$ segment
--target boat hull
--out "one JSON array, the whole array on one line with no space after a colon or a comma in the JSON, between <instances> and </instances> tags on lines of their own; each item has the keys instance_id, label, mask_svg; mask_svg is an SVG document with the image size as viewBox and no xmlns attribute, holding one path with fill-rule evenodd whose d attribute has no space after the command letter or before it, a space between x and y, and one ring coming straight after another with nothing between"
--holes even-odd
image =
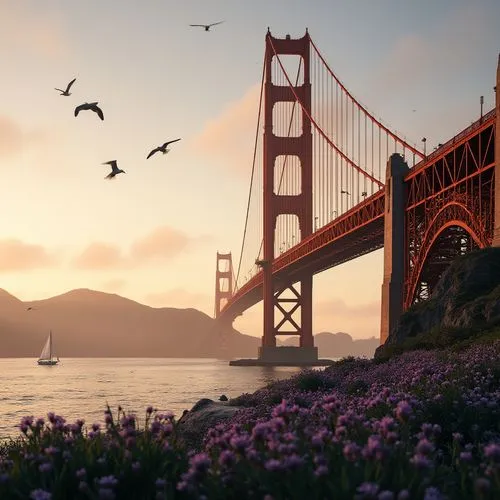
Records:
<instances>
[{"instance_id":1,"label":"boat hull","mask_svg":"<svg viewBox=\"0 0 500 500\"><path fill-rule=\"evenodd\" d=\"M59 362L56 360L38 360L38 364L41 365L52 366L57 364Z\"/></svg>"}]
</instances>

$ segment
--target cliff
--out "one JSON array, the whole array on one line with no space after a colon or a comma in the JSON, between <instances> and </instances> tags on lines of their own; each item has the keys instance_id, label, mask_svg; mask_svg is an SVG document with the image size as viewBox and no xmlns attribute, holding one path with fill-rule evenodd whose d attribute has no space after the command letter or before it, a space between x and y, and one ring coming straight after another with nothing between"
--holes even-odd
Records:
<instances>
[{"instance_id":1,"label":"cliff","mask_svg":"<svg viewBox=\"0 0 500 500\"><path fill-rule=\"evenodd\" d=\"M396 352L412 347L440 347L491 331L500 325L500 248L489 248L469 253L455 260L442 275L429 300L415 305L403 314L397 326L390 334L385 344L377 349L376 358L391 352Z\"/></svg>"}]
</instances>

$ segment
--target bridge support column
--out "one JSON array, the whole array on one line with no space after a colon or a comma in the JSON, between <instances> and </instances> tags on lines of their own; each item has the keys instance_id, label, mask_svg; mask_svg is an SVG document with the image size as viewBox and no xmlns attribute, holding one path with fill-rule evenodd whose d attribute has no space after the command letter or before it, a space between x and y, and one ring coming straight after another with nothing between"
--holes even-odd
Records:
<instances>
[{"instance_id":1,"label":"bridge support column","mask_svg":"<svg viewBox=\"0 0 500 500\"><path fill-rule=\"evenodd\" d=\"M500 247L500 54L497 65L496 86L496 119L495 142L495 167L494 176L495 180L494 189L494 229L492 246Z\"/></svg>"},{"instance_id":2,"label":"bridge support column","mask_svg":"<svg viewBox=\"0 0 500 500\"><path fill-rule=\"evenodd\" d=\"M403 311L403 301L405 270L406 242L405 233L405 211L407 192L404 178L410 168L399 154L393 154L388 161L386 171L386 181L384 223L384 272L382 288L380 344L384 344L391 331L395 326Z\"/></svg>"}]
</instances>

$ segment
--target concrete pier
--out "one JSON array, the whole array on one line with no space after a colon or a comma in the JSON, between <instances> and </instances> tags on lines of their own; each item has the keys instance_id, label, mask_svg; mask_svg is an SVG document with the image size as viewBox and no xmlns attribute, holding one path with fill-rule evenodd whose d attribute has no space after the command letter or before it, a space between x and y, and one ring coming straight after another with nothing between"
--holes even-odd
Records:
<instances>
[{"instance_id":1,"label":"concrete pier","mask_svg":"<svg viewBox=\"0 0 500 500\"><path fill-rule=\"evenodd\" d=\"M405 209L407 190L404 178L410 169L400 154L393 154L388 161L386 171L386 183L384 224L384 271L382 289L380 345L384 344L391 331L395 326L403 311L403 303L405 260Z\"/></svg>"},{"instance_id":2,"label":"concrete pier","mask_svg":"<svg viewBox=\"0 0 500 500\"><path fill-rule=\"evenodd\" d=\"M273 347L263 346L259 348L257 359L242 359L229 361L230 366L297 366L301 367L322 366L327 366L332 365L335 361L328 359L318 359L318 348L313 346L309 347L301 347L287 346Z\"/></svg>"}]
</instances>

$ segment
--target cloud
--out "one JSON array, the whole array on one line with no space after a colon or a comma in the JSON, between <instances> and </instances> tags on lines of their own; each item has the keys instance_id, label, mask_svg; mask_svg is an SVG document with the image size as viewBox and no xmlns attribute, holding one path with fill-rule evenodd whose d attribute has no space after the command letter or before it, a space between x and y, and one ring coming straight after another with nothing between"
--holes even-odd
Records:
<instances>
[{"instance_id":1,"label":"cloud","mask_svg":"<svg viewBox=\"0 0 500 500\"><path fill-rule=\"evenodd\" d=\"M457 8L446 16L438 26L424 36L409 34L398 39L382 61L378 65L378 71L371 89L378 94L391 95L396 90L408 93L408 88L419 88L423 82L434 82L438 74L440 80L453 81L454 77L458 72L463 73L464 60L469 66L487 48L496 43L492 36L494 29L486 29L491 23L486 11L479 5L468 4Z\"/></svg>"},{"instance_id":2,"label":"cloud","mask_svg":"<svg viewBox=\"0 0 500 500\"><path fill-rule=\"evenodd\" d=\"M18 123L7 116L0 115L0 158L9 158L19 153L29 145L36 143L40 144L47 139L47 135L41 129L25 132Z\"/></svg>"},{"instance_id":3,"label":"cloud","mask_svg":"<svg viewBox=\"0 0 500 500\"><path fill-rule=\"evenodd\" d=\"M15 48L31 52L35 54L54 58L67 54L68 40L64 32L62 21L58 13L50 10L42 3L33 2L24 0L0 0L0 18L2 22L2 28L0 32L0 51L7 51L11 54Z\"/></svg>"},{"instance_id":4,"label":"cloud","mask_svg":"<svg viewBox=\"0 0 500 500\"><path fill-rule=\"evenodd\" d=\"M116 293L123 290L125 288L126 288L127 283L125 280L118 278L114 279L112 279L105 282L101 285L101 289L102 289L108 292Z\"/></svg>"},{"instance_id":5,"label":"cloud","mask_svg":"<svg viewBox=\"0 0 500 500\"><path fill-rule=\"evenodd\" d=\"M179 230L168 226L161 226L152 231L151 233L135 241L131 248L131 257L137 262L141 262L158 259L170 259L180 254L184 251L196 240L203 240L207 237L194 238Z\"/></svg>"},{"instance_id":6,"label":"cloud","mask_svg":"<svg viewBox=\"0 0 500 500\"><path fill-rule=\"evenodd\" d=\"M19 271L23 271L51 267L56 264L56 260L54 256L49 254L43 246L34 244L28 244L16 239L0 240L0 272Z\"/></svg>"},{"instance_id":7,"label":"cloud","mask_svg":"<svg viewBox=\"0 0 500 500\"><path fill-rule=\"evenodd\" d=\"M96 242L90 244L74 261L74 265L76 268L88 270L93 269L101 270L127 266L127 261L118 247L104 243Z\"/></svg>"},{"instance_id":8,"label":"cloud","mask_svg":"<svg viewBox=\"0 0 500 500\"><path fill-rule=\"evenodd\" d=\"M219 163L236 171L246 174L252 161L255 135L257 123L256 123L259 104L260 84L252 87L238 100L229 104L216 118L208 122L200 134L192 140L193 150L199 152L205 157L210 156Z\"/></svg>"},{"instance_id":9,"label":"cloud","mask_svg":"<svg viewBox=\"0 0 500 500\"><path fill-rule=\"evenodd\" d=\"M116 245L102 242L94 242L87 246L73 261L73 266L78 269L88 270L129 269L158 260L169 260L190 249L194 243L207 241L209 237L205 235L198 237L192 237L177 229L167 226L160 226L132 243L129 252L125 252Z\"/></svg>"},{"instance_id":10,"label":"cloud","mask_svg":"<svg viewBox=\"0 0 500 500\"><path fill-rule=\"evenodd\" d=\"M145 296L145 302L154 307L168 307L191 308L195 308L199 310L208 311L214 299L206 294L193 292L180 288L176 288L163 292L151 293Z\"/></svg>"},{"instance_id":11,"label":"cloud","mask_svg":"<svg viewBox=\"0 0 500 500\"><path fill-rule=\"evenodd\" d=\"M7 157L11 156L22 149L24 141L24 134L18 124L8 117L4 116L0 116L0 157Z\"/></svg>"}]
</instances>

